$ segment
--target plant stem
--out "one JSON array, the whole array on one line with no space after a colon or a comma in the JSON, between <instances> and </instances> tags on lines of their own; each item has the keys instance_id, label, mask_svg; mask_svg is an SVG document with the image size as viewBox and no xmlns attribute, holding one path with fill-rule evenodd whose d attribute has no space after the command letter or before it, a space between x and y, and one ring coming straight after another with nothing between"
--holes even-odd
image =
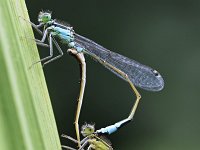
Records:
<instances>
[{"instance_id":1,"label":"plant stem","mask_svg":"<svg viewBox=\"0 0 200 150\"><path fill-rule=\"evenodd\" d=\"M1 17L0 26L0 149L3 150L56 150L60 150L61 148L58 134L51 104L43 72L41 65L36 65L30 69L28 69L34 61L39 60L37 49L35 42L28 39L26 37L34 38L30 24L20 18L20 16L28 20L29 20L26 6L24 0L0 0L0 19Z\"/></svg>"}]
</instances>

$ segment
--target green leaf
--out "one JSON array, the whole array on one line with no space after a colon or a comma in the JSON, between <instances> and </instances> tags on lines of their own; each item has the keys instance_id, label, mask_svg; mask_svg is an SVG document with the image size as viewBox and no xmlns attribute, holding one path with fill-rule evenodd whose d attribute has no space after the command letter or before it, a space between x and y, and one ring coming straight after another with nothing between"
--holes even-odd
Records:
<instances>
[{"instance_id":1,"label":"green leaf","mask_svg":"<svg viewBox=\"0 0 200 150\"><path fill-rule=\"evenodd\" d=\"M25 37L34 38L30 24L22 19L23 18L29 20L26 6L24 0L0 0L0 19L1 17L0 26L0 150L59 150L61 147L58 134L51 104L43 72L41 65L36 65L30 69L29 68L34 61L39 60L39 56L37 50L35 42Z\"/></svg>"}]
</instances>

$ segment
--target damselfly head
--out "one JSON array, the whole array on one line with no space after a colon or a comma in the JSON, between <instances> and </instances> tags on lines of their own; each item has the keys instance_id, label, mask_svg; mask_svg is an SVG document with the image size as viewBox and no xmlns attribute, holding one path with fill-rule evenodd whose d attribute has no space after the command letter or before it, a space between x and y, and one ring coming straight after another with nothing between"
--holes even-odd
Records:
<instances>
[{"instance_id":1,"label":"damselfly head","mask_svg":"<svg viewBox=\"0 0 200 150\"><path fill-rule=\"evenodd\" d=\"M90 124L86 123L82 126L81 133L84 137L85 137L94 133L95 131L95 125L94 124Z\"/></svg>"},{"instance_id":2,"label":"damselfly head","mask_svg":"<svg viewBox=\"0 0 200 150\"><path fill-rule=\"evenodd\" d=\"M41 23L46 23L50 21L51 21L51 12L49 11L40 11L39 15L38 16L38 22Z\"/></svg>"}]
</instances>

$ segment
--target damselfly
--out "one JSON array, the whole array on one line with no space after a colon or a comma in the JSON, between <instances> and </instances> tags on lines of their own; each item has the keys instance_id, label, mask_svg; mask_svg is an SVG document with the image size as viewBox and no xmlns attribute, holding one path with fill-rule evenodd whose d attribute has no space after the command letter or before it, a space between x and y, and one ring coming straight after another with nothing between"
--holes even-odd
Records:
<instances>
[{"instance_id":1,"label":"damselfly","mask_svg":"<svg viewBox=\"0 0 200 150\"><path fill-rule=\"evenodd\" d=\"M111 147L111 143L105 136L97 134L95 131L95 129L94 124L89 124L85 123L82 127L81 129L81 133L85 138L80 142L81 146L78 150L82 150L88 145L88 150L113 150L112 145ZM71 137L63 134L62 137L66 138L76 143L78 143L78 141ZM62 148L70 150L77 150L77 149L67 146L64 146L63 144Z\"/></svg>"},{"instance_id":2,"label":"damselfly","mask_svg":"<svg viewBox=\"0 0 200 150\"><path fill-rule=\"evenodd\" d=\"M123 79L129 83L132 89L136 95L136 100L134 104L128 117L112 125L97 131L97 133L106 133L110 134L116 131L122 126L132 120L141 97L141 96L135 87L136 86L149 91L159 91L163 89L164 85L164 81L160 74L155 70L136 61L111 51L98 44L93 41L78 34L74 32L72 27L59 22L51 18L51 12L40 12L38 18L39 24L37 25L31 22L30 22L33 27L43 36L41 40L35 39L38 45L49 47L50 51L50 55L37 62L46 61L43 65L44 65L55 60L59 58L63 55L63 52L55 38L59 39L68 46L68 51L74 54L79 60L81 64L82 68L82 72L81 85L76 114L75 121L75 129L79 147L80 147L80 143L79 126L78 124L83 97L85 85L86 70L86 66L84 56L84 54L89 55L119 77ZM60 54L53 58L53 42ZM43 43L48 36L48 44ZM44 27L43 33L39 28Z\"/></svg>"}]
</instances>

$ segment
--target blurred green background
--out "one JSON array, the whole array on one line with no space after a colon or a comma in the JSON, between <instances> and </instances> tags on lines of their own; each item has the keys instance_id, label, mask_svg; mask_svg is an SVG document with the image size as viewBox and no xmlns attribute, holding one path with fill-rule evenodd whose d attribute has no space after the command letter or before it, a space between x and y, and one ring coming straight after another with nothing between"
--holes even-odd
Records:
<instances>
[{"instance_id":1,"label":"blurred green background","mask_svg":"<svg viewBox=\"0 0 200 150\"><path fill-rule=\"evenodd\" d=\"M162 75L165 81L165 87L163 91L154 93L138 89L142 96L134 121L108 137L112 142L114 149L135 150L200 150L200 91L200 20L200 0L155 0L151 1L145 0L137 0L133 1L127 0L120 1L114 0L110 1L106 0L87 0L83 1L73 0L40 0L36 1L26 0L31 20L37 24L37 16L40 10L49 10L53 11L53 18L57 18L69 22L73 27L76 32L93 40L111 50L150 66L159 71ZM95 122L97 129L107 126L127 117L134 102L135 98L128 84L94 61L90 58L86 56L87 68L87 82L83 106L80 119L80 125L86 122ZM59 132L59 134L64 133L75 137L74 125L73 125L76 107L76 101L79 90L79 66L75 59L64 52L66 54L59 60L46 66L44 70L53 107ZM41 57L48 56L48 49L40 48L39 46ZM70 142L62 139L62 144L69 145ZM63 50L68 50L64 46Z\"/></svg>"}]
</instances>

